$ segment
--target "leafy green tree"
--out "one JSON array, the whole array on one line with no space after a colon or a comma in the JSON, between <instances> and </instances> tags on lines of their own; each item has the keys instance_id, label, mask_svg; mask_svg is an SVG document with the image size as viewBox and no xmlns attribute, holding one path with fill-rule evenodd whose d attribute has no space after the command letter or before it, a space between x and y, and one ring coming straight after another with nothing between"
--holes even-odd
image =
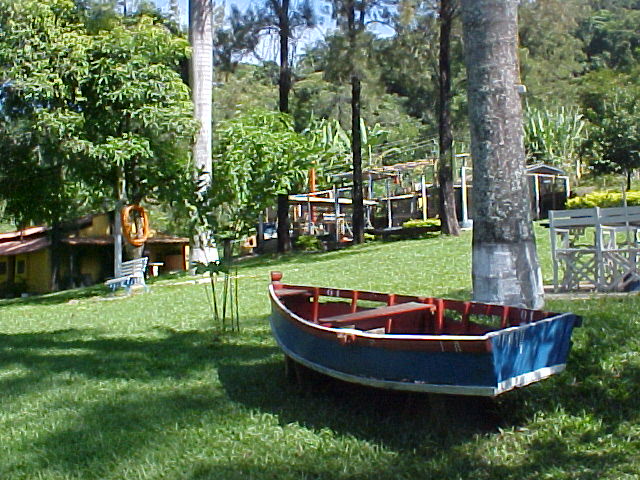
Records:
<instances>
[{"instance_id":1,"label":"leafy green tree","mask_svg":"<svg viewBox=\"0 0 640 480\"><path fill-rule=\"evenodd\" d=\"M627 182L627 190L631 190L631 179L633 171L640 168L640 129L638 122L640 111L639 88L634 92L629 89L617 89L604 96L588 110L587 114L592 123L589 145L594 156L591 166L596 174L603 173L621 173L625 175Z\"/></svg>"},{"instance_id":2,"label":"leafy green tree","mask_svg":"<svg viewBox=\"0 0 640 480\"><path fill-rule=\"evenodd\" d=\"M640 59L640 32L637 27L640 20L640 9L626 5L609 4L606 9L597 10L587 19L583 22L578 33L585 44L585 53L592 69L609 68L627 70L634 68Z\"/></svg>"},{"instance_id":3,"label":"leafy green tree","mask_svg":"<svg viewBox=\"0 0 640 480\"><path fill-rule=\"evenodd\" d=\"M114 205L119 180L126 180L126 195L131 200L153 199L163 202L183 202L190 187L188 150L194 131L188 90L177 71L178 64L188 52L188 43L145 15L94 33L88 30L71 0L55 0L14 2L2 0L0 4L0 63L3 73L1 130L3 143L11 154L0 167L3 182L22 186L21 180L30 176L38 180L40 204L25 209L32 194L26 187L3 190L11 216L25 222L46 222L55 224L99 205Z\"/></svg>"},{"instance_id":4,"label":"leafy green tree","mask_svg":"<svg viewBox=\"0 0 640 480\"><path fill-rule=\"evenodd\" d=\"M574 85L575 77L580 75L585 68L586 56L584 50L584 42L577 33L581 24L592 11L583 0L538 0L520 2L519 11L519 54L522 79L527 88L528 103L542 106L557 105L571 106L577 102L576 90Z\"/></svg>"},{"instance_id":5,"label":"leafy green tree","mask_svg":"<svg viewBox=\"0 0 640 480\"><path fill-rule=\"evenodd\" d=\"M219 240L236 239L251 232L254 228L259 215L265 208L274 206L278 195L291 191L303 184L309 167L318 153L309 139L296 132L291 119L288 115L266 110L255 110L221 122L216 126L216 140L213 151L214 167L212 174L213 183L225 186L209 190L200 209L205 221L210 225Z\"/></svg>"},{"instance_id":6,"label":"leafy green tree","mask_svg":"<svg viewBox=\"0 0 640 480\"><path fill-rule=\"evenodd\" d=\"M279 99L279 112L284 113L289 113L289 98L292 82L289 48L292 32L301 27L311 28L314 22L313 11L310 2L304 1L295 8L291 8L290 0L265 0L259 16L261 20L259 28L277 28L279 40L279 77L278 81ZM288 192L279 194L278 203L278 227L277 248L278 252L283 253L291 250L291 243L288 226L289 222L288 215L289 211Z\"/></svg>"},{"instance_id":7,"label":"leafy green tree","mask_svg":"<svg viewBox=\"0 0 640 480\"><path fill-rule=\"evenodd\" d=\"M79 179L69 180L70 175L80 163L70 147L70 142L76 141L84 120L81 110L83 99L81 87L89 72L88 49L90 41L76 15L73 3L61 0L54 2L13 2L5 0L0 3L0 67L2 72L1 105L1 140L5 154L0 166L3 187L0 194L7 200L6 214L22 225L43 222L56 223L80 210L82 199L74 200L73 196L83 190ZM32 202L33 195L37 196L39 202ZM78 184L78 189L68 187Z\"/></svg>"},{"instance_id":8,"label":"leafy green tree","mask_svg":"<svg viewBox=\"0 0 640 480\"><path fill-rule=\"evenodd\" d=\"M226 22L218 22L214 37L214 65L219 79L228 82L231 74L235 73L242 58L246 55L255 52L260 40L260 27L263 21L259 14L252 7L243 12L233 5Z\"/></svg>"},{"instance_id":9,"label":"leafy green tree","mask_svg":"<svg viewBox=\"0 0 640 480\"><path fill-rule=\"evenodd\" d=\"M397 3L391 0L333 0L334 14L343 31L346 42L346 60L344 64L351 86L351 130L352 152L352 179L353 183L352 194L353 209L352 222L353 239L354 243L364 243L364 207L362 165L361 108L361 100L362 76L361 69L364 53L361 42L367 38L366 32L368 19L376 21L390 17L390 8Z\"/></svg>"}]
</instances>

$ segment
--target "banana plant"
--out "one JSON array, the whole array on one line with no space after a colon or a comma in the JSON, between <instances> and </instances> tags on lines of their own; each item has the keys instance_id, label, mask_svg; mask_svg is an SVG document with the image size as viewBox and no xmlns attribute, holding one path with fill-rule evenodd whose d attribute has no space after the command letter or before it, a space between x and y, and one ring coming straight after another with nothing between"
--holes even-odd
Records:
<instances>
[{"instance_id":1,"label":"banana plant","mask_svg":"<svg viewBox=\"0 0 640 480\"><path fill-rule=\"evenodd\" d=\"M561 107L554 109L540 109L528 106L525 113L525 145L529 162L542 162L561 167L578 179L581 177L581 165L579 153L581 146L588 137L587 122L583 115L577 109Z\"/></svg>"},{"instance_id":2,"label":"banana plant","mask_svg":"<svg viewBox=\"0 0 640 480\"><path fill-rule=\"evenodd\" d=\"M318 178L323 178L326 183L330 183L330 175L351 170L351 135L334 119L319 119L311 122L311 126L303 133L312 139L313 144L324 153L319 156L316 167ZM364 120L360 122L364 157L367 161L367 166L373 166L382 164L382 155L376 152L388 137L388 131L376 123L372 127L368 127Z\"/></svg>"}]
</instances>

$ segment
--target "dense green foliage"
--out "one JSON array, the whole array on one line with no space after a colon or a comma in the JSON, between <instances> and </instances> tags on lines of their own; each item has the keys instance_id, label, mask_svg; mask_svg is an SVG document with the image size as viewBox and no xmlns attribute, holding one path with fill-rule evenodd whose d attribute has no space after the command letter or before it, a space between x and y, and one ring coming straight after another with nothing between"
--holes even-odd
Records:
<instances>
[{"instance_id":1,"label":"dense green foliage","mask_svg":"<svg viewBox=\"0 0 640 480\"><path fill-rule=\"evenodd\" d=\"M614 480L635 478L640 470L640 414L636 405L640 391L640 342L637 335L640 298L636 295L549 299L549 308L584 315L583 326L574 332L574 343L566 371L536 385L505 394L494 402L448 398L445 411L433 410L425 396L383 392L352 387L338 382L319 382L303 391L285 382L282 356L269 332L267 288L269 270L282 270L287 282L414 294L469 298L470 233L459 237L371 244L337 252L253 260L239 265L242 333L217 338L211 324L205 286L189 282L162 280L151 285L151 292L127 297L104 297L105 291L79 290L40 297L0 302L0 477L15 480L48 480L219 479L344 480L365 479L562 480L573 479ZM540 229L539 244L545 277L550 278L547 230Z\"/></svg>"},{"instance_id":2,"label":"dense green foliage","mask_svg":"<svg viewBox=\"0 0 640 480\"><path fill-rule=\"evenodd\" d=\"M532 163L540 162L559 167L570 173L578 180L581 175L580 154L587 137L587 123L582 114L575 108L566 109L563 107L553 110L530 107L525 111L525 144L527 145L528 161Z\"/></svg>"},{"instance_id":3,"label":"dense green foliage","mask_svg":"<svg viewBox=\"0 0 640 480\"><path fill-rule=\"evenodd\" d=\"M215 133L216 141L213 152L212 183L219 187L208 190L199 212L213 228L219 238L237 238L253 229L261 212L274 205L278 194L285 194L300 187L308 170L316 157L316 151L310 139L296 132L288 115L266 110L255 110L218 124Z\"/></svg>"},{"instance_id":4,"label":"dense green foliage","mask_svg":"<svg viewBox=\"0 0 640 480\"><path fill-rule=\"evenodd\" d=\"M190 190L189 147L195 127L189 93L178 72L178 66L188 53L188 42L144 14L128 20L114 15L100 29L90 30L71 0L23 1L2 0L0 7L0 65L4 82L1 89L0 142L6 156L0 167L1 194L7 201L6 214L20 223L37 222L57 222L97 207L113 205L118 176L125 178L128 200L153 199L169 203L187 199Z\"/></svg>"},{"instance_id":5,"label":"dense green foliage","mask_svg":"<svg viewBox=\"0 0 640 480\"><path fill-rule=\"evenodd\" d=\"M622 122L613 109L600 108L596 116L592 112L597 104L610 104L612 98L633 98L638 96L636 86L640 32L635 27L640 10L635 2L566 0L521 1L519 38L522 79L527 88L528 122L526 126L527 150L530 161L545 161L562 167L578 181L585 175L624 170L633 154L633 147L618 142L619 153L611 151L611 132L617 132L626 138L632 137L630 122ZM438 154L436 150L428 152L418 146L425 140L435 137L437 132L437 65L439 33L435 1L405 1L379 15L358 38L357 69L362 81L362 115L368 125L378 124L389 133L387 143L402 138L403 156L387 156L385 164ZM317 118L336 118L346 130L350 121L347 48L349 40L338 31L304 52L294 66L292 109L297 130L303 130ZM458 150L468 148L465 76L462 59L461 27L456 17L452 34L452 73L454 136ZM375 36L375 24L385 24L385 35ZM261 90L268 89L268 83L254 83L245 75L250 84ZM275 76L271 73L272 98L271 105L275 104ZM626 103L627 118L633 119L633 108ZM272 64L255 69L274 72ZM219 90L221 99L228 95L223 85ZM384 142L372 152L385 150Z\"/></svg>"},{"instance_id":6,"label":"dense green foliage","mask_svg":"<svg viewBox=\"0 0 640 480\"><path fill-rule=\"evenodd\" d=\"M566 208L573 209L601 207L619 207L623 206L625 200L621 192L617 191L595 191L584 195L568 199L566 203ZM640 191L627 191L625 194L627 206L640 206Z\"/></svg>"}]
</instances>

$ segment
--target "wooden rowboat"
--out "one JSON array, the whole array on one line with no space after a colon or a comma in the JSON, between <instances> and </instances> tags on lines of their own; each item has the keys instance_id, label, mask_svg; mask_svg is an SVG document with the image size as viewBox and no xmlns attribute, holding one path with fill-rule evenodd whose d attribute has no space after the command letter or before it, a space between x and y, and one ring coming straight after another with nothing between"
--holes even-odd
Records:
<instances>
[{"instance_id":1,"label":"wooden rowboat","mask_svg":"<svg viewBox=\"0 0 640 480\"><path fill-rule=\"evenodd\" d=\"M541 380L564 370L570 349L573 328L580 325L581 318L571 313L561 314L513 307L435 298L282 284L282 273L272 271L269 291L272 309L270 320L273 335L288 359L319 372L342 380L380 388L460 395L493 396Z\"/></svg>"}]
</instances>

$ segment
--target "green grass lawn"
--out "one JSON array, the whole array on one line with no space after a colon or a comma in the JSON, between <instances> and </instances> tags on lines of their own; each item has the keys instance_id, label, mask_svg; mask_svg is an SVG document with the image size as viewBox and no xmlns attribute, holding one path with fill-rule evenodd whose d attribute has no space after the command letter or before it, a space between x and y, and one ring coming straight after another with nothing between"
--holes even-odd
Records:
<instances>
[{"instance_id":1,"label":"green grass lawn","mask_svg":"<svg viewBox=\"0 0 640 480\"><path fill-rule=\"evenodd\" d=\"M305 391L287 383L283 376L283 360L269 333L267 289L269 270L282 270L287 282L464 298L470 297L470 233L458 239L440 238L373 244L330 253L247 260L240 265L242 333L216 337L204 287L184 279L156 281L149 292L111 299L100 287L20 300L0 301L0 479L406 479L636 479L640 473L640 343L638 335L640 296L548 301L549 310L573 311L584 316L584 326L574 333L575 343L566 372L538 384L506 394L493 401L451 398L444 402L431 402L427 396L384 392L321 380ZM545 278L550 278L547 232L542 230L539 245Z\"/></svg>"}]
</instances>

